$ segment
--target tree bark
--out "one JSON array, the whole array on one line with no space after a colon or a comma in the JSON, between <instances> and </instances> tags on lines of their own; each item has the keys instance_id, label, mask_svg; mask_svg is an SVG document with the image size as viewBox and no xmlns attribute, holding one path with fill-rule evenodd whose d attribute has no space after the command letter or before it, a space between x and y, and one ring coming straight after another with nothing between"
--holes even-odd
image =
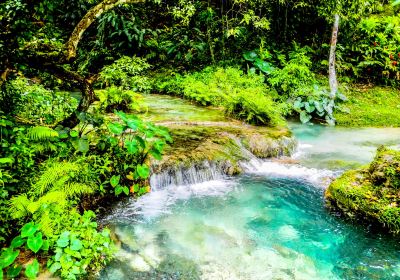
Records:
<instances>
[{"instance_id":1,"label":"tree bark","mask_svg":"<svg viewBox=\"0 0 400 280\"><path fill-rule=\"evenodd\" d=\"M107 11L114 8L116 6L123 4L128 4L144 2L146 0L105 0L100 3L89 10L86 14L80 21L75 28L65 46L66 52L66 60L69 61L76 57L76 53L79 42L81 39L83 34L97 18Z\"/></svg>"},{"instance_id":2,"label":"tree bark","mask_svg":"<svg viewBox=\"0 0 400 280\"><path fill-rule=\"evenodd\" d=\"M62 126L72 128L76 126L79 122L78 116L80 112L84 112L88 110L91 104L96 100L96 96L93 87L93 83L97 80L98 75L93 75L89 77L85 77L76 72L69 70L65 68L61 65L57 64L50 60L46 60L46 58L42 56L37 56L34 54L27 54L24 58L20 63L25 64L34 69L46 72L57 77L62 80L70 82L74 84L80 88L82 95L82 99L81 99L77 109L70 116L65 119L60 123Z\"/></svg>"},{"instance_id":3,"label":"tree bark","mask_svg":"<svg viewBox=\"0 0 400 280\"><path fill-rule=\"evenodd\" d=\"M330 52L329 59L329 81L331 93L330 91L330 97L333 98L335 97L338 89L338 85L336 71L335 65L336 59L336 48L338 35L339 25L339 19L340 19L338 14L335 14L335 18L332 33Z\"/></svg>"}]
</instances>

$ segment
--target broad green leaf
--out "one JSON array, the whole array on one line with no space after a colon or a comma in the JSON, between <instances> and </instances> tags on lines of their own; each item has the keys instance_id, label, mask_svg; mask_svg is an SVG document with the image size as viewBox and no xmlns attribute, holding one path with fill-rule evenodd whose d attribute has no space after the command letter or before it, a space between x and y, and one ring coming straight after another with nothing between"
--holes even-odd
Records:
<instances>
[{"instance_id":1,"label":"broad green leaf","mask_svg":"<svg viewBox=\"0 0 400 280\"><path fill-rule=\"evenodd\" d=\"M21 236L22 238L27 237L34 235L39 228L39 226L34 224L35 223L31 222L24 225L21 230Z\"/></svg>"},{"instance_id":2,"label":"broad green leaf","mask_svg":"<svg viewBox=\"0 0 400 280\"><path fill-rule=\"evenodd\" d=\"M131 128L134 132L135 131L141 126L141 121L139 120L128 120L126 123L130 129Z\"/></svg>"},{"instance_id":3,"label":"broad green leaf","mask_svg":"<svg viewBox=\"0 0 400 280\"><path fill-rule=\"evenodd\" d=\"M10 266L7 270L7 277L9 278L13 278L17 277L20 273L22 269L22 266L17 264L16 264L12 266ZM1 277L0 279L2 279Z\"/></svg>"},{"instance_id":4,"label":"broad green leaf","mask_svg":"<svg viewBox=\"0 0 400 280\"><path fill-rule=\"evenodd\" d=\"M108 139L110 140L109 141L112 146L114 146L118 145L118 139L113 137Z\"/></svg>"},{"instance_id":5,"label":"broad green leaf","mask_svg":"<svg viewBox=\"0 0 400 280\"><path fill-rule=\"evenodd\" d=\"M13 248L17 248L21 246L25 243L26 240L21 237L22 236L18 236L14 238L11 242L11 247Z\"/></svg>"},{"instance_id":6,"label":"broad green leaf","mask_svg":"<svg viewBox=\"0 0 400 280\"><path fill-rule=\"evenodd\" d=\"M124 126L122 124L118 123L111 123L107 125L109 126L108 127L111 133L112 132L114 134L118 135L122 134L122 133L124 130Z\"/></svg>"},{"instance_id":7,"label":"broad green leaf","mask_svg":"<svg viewBox=\"0 0 400 280\"><path fill-rule=\"evenodd\" d=\"M153 149L148 152L155 158L155 159L160 160L162 159L162 155L159 150L153 148Z\"/></svg>"},{"instance_id":8,"label":"broad green leaf","mask_svg":"<svg viewBox=\"0 0 400 280\"><path fill-rule=\"evenodd\" d=\"M117 175L113 175L110 180L110 185L111 183L112 187L115 187L119 184L120 180L120 175L116 176Z\"/></svg>"},{"instance_id":9,"label":"broad green leaf","mask_svg":"<svg viewBox=\"0 0 400 280\"><path fill-rule=\"evenodd\" d=\"M68 231L66 231L62 233L56 243L57 243L57 246L63 248L68 246L69 242L69 238L70 232Z\"/></svg>"},{"instance_id":10,"label":"broad green leaf","mask_svg":"<svg viewBox=\"0 0 400 280\"><path fill-rule=\"evenodd\" d=\"M268 75L272 73L275 69L274 68L271 64L260 59L256 59L254 63L254 65L258 67L261 71Z\"/></svg>"},{"instance_id":11,"label":"broad green leaf","mask_svg":"<svg viewBox=\"0 0 400 280\"><path fill-rule=\"evenodd\" d=\"M20 251L18 250L14 251L12 248L8 248L4 250L3 250L0 256L0 269L7 267L13 263L18 256Z\"/></svg>"},{"instance_id":12,"label":"broad green leaf","mask_svg":"<svg viewBox=\"0 0 400 280\"><path fill-rule=\"evenodd\" d=\"M314 112L315 108L315 106L311 105L309 104L311 103L306 102L305 105L305 110L308 112L306 113L310 113Z\"/></svg>"},{"instance_id":13,"label":"broad green leaf","mask_svg":"<svg viewBox=\"0 0 400 280\"><path fill-rule=\"evenodd\" d=\"M74 138L79 136L79 132L74 130L72 130L69 132L70 136Z\"/></svg>"},{"instance_id":14,"label":"broad green leaf","mask_svg":"<svg viewBox=\"0 0 400 280\"><path fill-rule=\"evenodd\" d=\"M55 274L60 268L61 270L61 264L58 262L53 263L50 267L49 270L52 274Z\"/></svg>"},{"instance_id":15,"label":"broad green leaf","mask_svg":"<svg viewBox=\"0 0 400 280\"><path fill-rule=\"evenodd\" d=\"M128 195L129 195L129 188L125 186L122 188L122 189L125 194Z\"/></svg>"},{"instance_id":16,"label":"broad green leaf","mask_svg":"<svg viewBox=\"0 0 400 280\"><path fill-rule=\"evenodd\" d=\"M300 111L301 109L304 105L304 104L301 99L302 98L299 98L294 102L293 107L296 111Z\"/></svg>"},{"instance_id":17,"label":"broad green leaf","mask_svg":"<svg viewBox=\"0 0 400 280\"><path fill-rule=\"evenodd\" d=\"M131 141L126 141L125 144L127 151L130 154L135 154L139 151L138 142L135 140Z\"/></svg>"},{"instance_id":18,"label":"broad green leaf","mask_svg":"<svg viewBox=\"0 0 400 280\"><path fill-rule=\"evenodd\" d=\"M41 249L45 251L49 250L49 244L50 246L49 241L49 239L48 241L47 239L43 241L43 245L42 245Z\"/></svg>"},{"instance_id":19,"label":"broad green leaf","mask_svg":"<svg viewBox=\"0 0 400 280\"><path fill-rule=\"evenodd\" d=\"M79 140L78 138L77 145L77 150L80 152L85 153L89 151L89 143L88 139L80 138Z\"/></svg>"},{"instance_id":20,"label":"broad green leaf","mask_svg":"<svg viewBox=\"0 0 400 280\"><path fill-rule=\"evenodd\" d=\"M135 136L135 138L142 148L143 149L147 148L146 147L146 143L145 141L142 137L138 136Z\"/></svg>"},{"instance_id":21,"label":"broad green leaf","mask_svg":"<svg viewBox=\"0 0 400 280\"><path fill-rule=\"evenodd\" d=\"M30 236L27 241L27 245L29 249L36 253L39 251L43 244L42 234L43 233L39 232L34 236Z\"/></svg>"},{"instance_id":22,"label":"broad green leaf","mask_svg":"<svg viewBox=\"0 0 400 280\"><path fill-rule=\"evenodd\" d=\"M82 247L82 242L78 239L75 238L71 240L71 242L70 249L74 251L78 251L82 249L83 245Z\"/></svg>"},{"instance_id":23,"label":"broad green leaf","mask_svg":"<svg viewBox=\"0 0 400 280\"><path fill-rule=\"evenodd\" d=\"M34 259L32 263L26 266L26 270L25 271L26 276L30 279L32 279L36 278L36 277L39 272L39 267L40 269L39 262L38 263L37 259Z\"/></svg>"},{"instance_id":24,"label":"broad green leaf","mask_svg":"<svg viewBox=\"0 0 400 280\"><path fill-rule=\"evenodd\" d=\"M400 0L396 0L391 4L394 6L400 5Z\"/></svg>"},{"instance_id":25,"label":"broad green leaf","mask_svg":"<svg viewBox=\"0 0 400 280\"><path fill-rule=\"evenodd\" d=\"M300 119L302 123L308 123L312 118L312 116L308 114L304 111L303 110L300 114Z\"/></svg>"},{"instance_id":26,"label":"broad green leaf","mask_svg":"<svg viewBox=\"0 0 400 280\"><path fill-rule=\"evenodd\" d=\"M150 174L150 170L148 166L144 164L142 165L138 165L136 170L138 175L142 178L144 179L148 178L149 174Z\"/></svg>"},{"instance_id":27,"label":"broad green leaf","mask_svg":"<svg viewBox=\"0 0 400 280\"><path fill-rule=\"evenodd\" d=\"M253 62L257 57L258 59L258 56L256 52L254 51L248 51L249 52L245 52L243 55L244 59L248 61Z\"/></svg>"},{"instance_id":28,"label":"broad green leaf","mask_svg":"<svg viewBox=\"0 0 400 280\"><path fill-rule=\"evenodd\" d=\"M321 103L317 101L314 101L314 105L318 112L322 113L323 111L324 113L324 109Z\"/></svg>"},{"instance_id":29,"label":"broad green leaf","mask_svg":"<svg viewBox=\"0 0 400 280\"><path fill-rule=\"evenodd\" d=\"M117 196L121 194L123 191L123 187L119 185L115 188L115 195L117 195Z\"/></svg>"}]
</instances>

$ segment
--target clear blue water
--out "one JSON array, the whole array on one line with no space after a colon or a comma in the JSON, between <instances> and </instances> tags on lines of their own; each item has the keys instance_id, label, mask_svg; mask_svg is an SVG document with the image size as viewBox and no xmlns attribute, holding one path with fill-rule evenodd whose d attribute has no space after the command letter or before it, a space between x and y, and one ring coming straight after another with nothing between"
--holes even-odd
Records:
<instances>
[{"instance_id":1,"label":"clear blue water","mask_svg":"<svg viewBox=\"0 0 400 280\"><path fill-rule=\"evenodd\" d=\"M113 218L111 224L115 225L115 231L124 243L116 261L112 263L101 274L101 279L400 279L400 240L382 234L369 232L365 226L358 226L344 221L328 212L324 207L323 190L300 179L277 178L255 175L239 178L234 182L211 182L210 195L198 191L207 185L200 186L162 195L168 197L172 204L156 203L160 199L155 196L151 198L159 211L150 211L142 208L142 214L149 214L147 218L141 215L129 215L129 206L122 207L117 219ZM189 192L191 196L183 198L178 195L183 191Z\"/></svg>"},{"instance_id":2,"label":"clear blue water","mask_svg":"<svg viewBox=\"0 0 400 280\"><path fill-rule=\"evenodd\" d=\"M365 164L371 160L377 147L382 144L400 147L400 129L352 129L290 124L291 128L300 143L298 152L293 156L298 164L286 164L279 161L263 162L246 176L188 186L174 186L154 191L136 200L130 200L117 206L104 221L113 231L120 242L115 259L99 274L99 279L154 279L171 280L185 279L226 280L309 279L400 279L400 239L373 231L366 226L346 221L327 210L324 205L323 192L331 177L340 174L344 169Z\"/></svg>"}]
</instances>

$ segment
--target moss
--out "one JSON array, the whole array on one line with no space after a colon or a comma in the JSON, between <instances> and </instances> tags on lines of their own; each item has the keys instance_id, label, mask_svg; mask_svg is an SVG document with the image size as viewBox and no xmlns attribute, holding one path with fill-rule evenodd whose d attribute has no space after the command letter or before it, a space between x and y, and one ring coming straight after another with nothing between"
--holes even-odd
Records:
<instances>
[{"instance_id":1,"label":"moss","mask_svg":"<svg viewBox=\"0 0 400 280\"><path fill-rule=\"evenodd\" d=\"M400 127L400 90L387 87L369 87L358 85L354 85L343 91L349 100L342 105L342 111L336 111L334 115L337 121L337 125L341 126L358 127L363 126L386 127Z\"/></svg>"},{"instance_id":2,"label":"moss","mask_svg":"<svg viewBox=\"0 0 400 280\"><path fill-rule=\"evenodd\" d=\"M362 218L379 224L393 233L400 233L400 152L381 147L378 151L376 156L372 163L367 167L346 172L332 183L326 191L325 196L329 206L334 207L340 210L348 216L354 218Z\"/></svg>"},{"instance_id":3,"label":"moss","mask_svg":"<svg viewBox=\"0 0 400 280\"><path fill-rule=\"evenodd\" d=\"M174 142L166 148L162 161L154 163L153 168L154 172L158 173L162 170L176 166L187 167L206 161L214 162L223 167L225 173L232 175L242 172L239 162L250 160L254 155L261 158L265 158L282 155L289 155L295 147L295 143L291 136L290 132L285 128L273 128L257 127L233 122L227 123L209 123L205 125L201 123L171 124L168 127L173 138Z\"/></svg>"}]
</instances>

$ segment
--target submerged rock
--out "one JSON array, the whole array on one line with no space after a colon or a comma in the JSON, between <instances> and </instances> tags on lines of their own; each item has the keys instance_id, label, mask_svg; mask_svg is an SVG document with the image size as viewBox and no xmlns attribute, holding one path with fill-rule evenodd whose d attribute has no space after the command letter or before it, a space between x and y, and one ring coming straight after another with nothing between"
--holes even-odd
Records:
<instances>
[{"instance_id":1,"label":"submerged rock","mask_svg":"<svg viewBox=\"0 0 400 280\"><path fill-rule=\"evenodd\" d=\"M325 196L329 206L339 210L349 217L354 218L361 218L377 224L393 233L400 234L400 151L395 151L383 147L379 148L376 156L370 165L361 169L346 172L332 183L326 191Z\"/></svg>"}]
</instances>

